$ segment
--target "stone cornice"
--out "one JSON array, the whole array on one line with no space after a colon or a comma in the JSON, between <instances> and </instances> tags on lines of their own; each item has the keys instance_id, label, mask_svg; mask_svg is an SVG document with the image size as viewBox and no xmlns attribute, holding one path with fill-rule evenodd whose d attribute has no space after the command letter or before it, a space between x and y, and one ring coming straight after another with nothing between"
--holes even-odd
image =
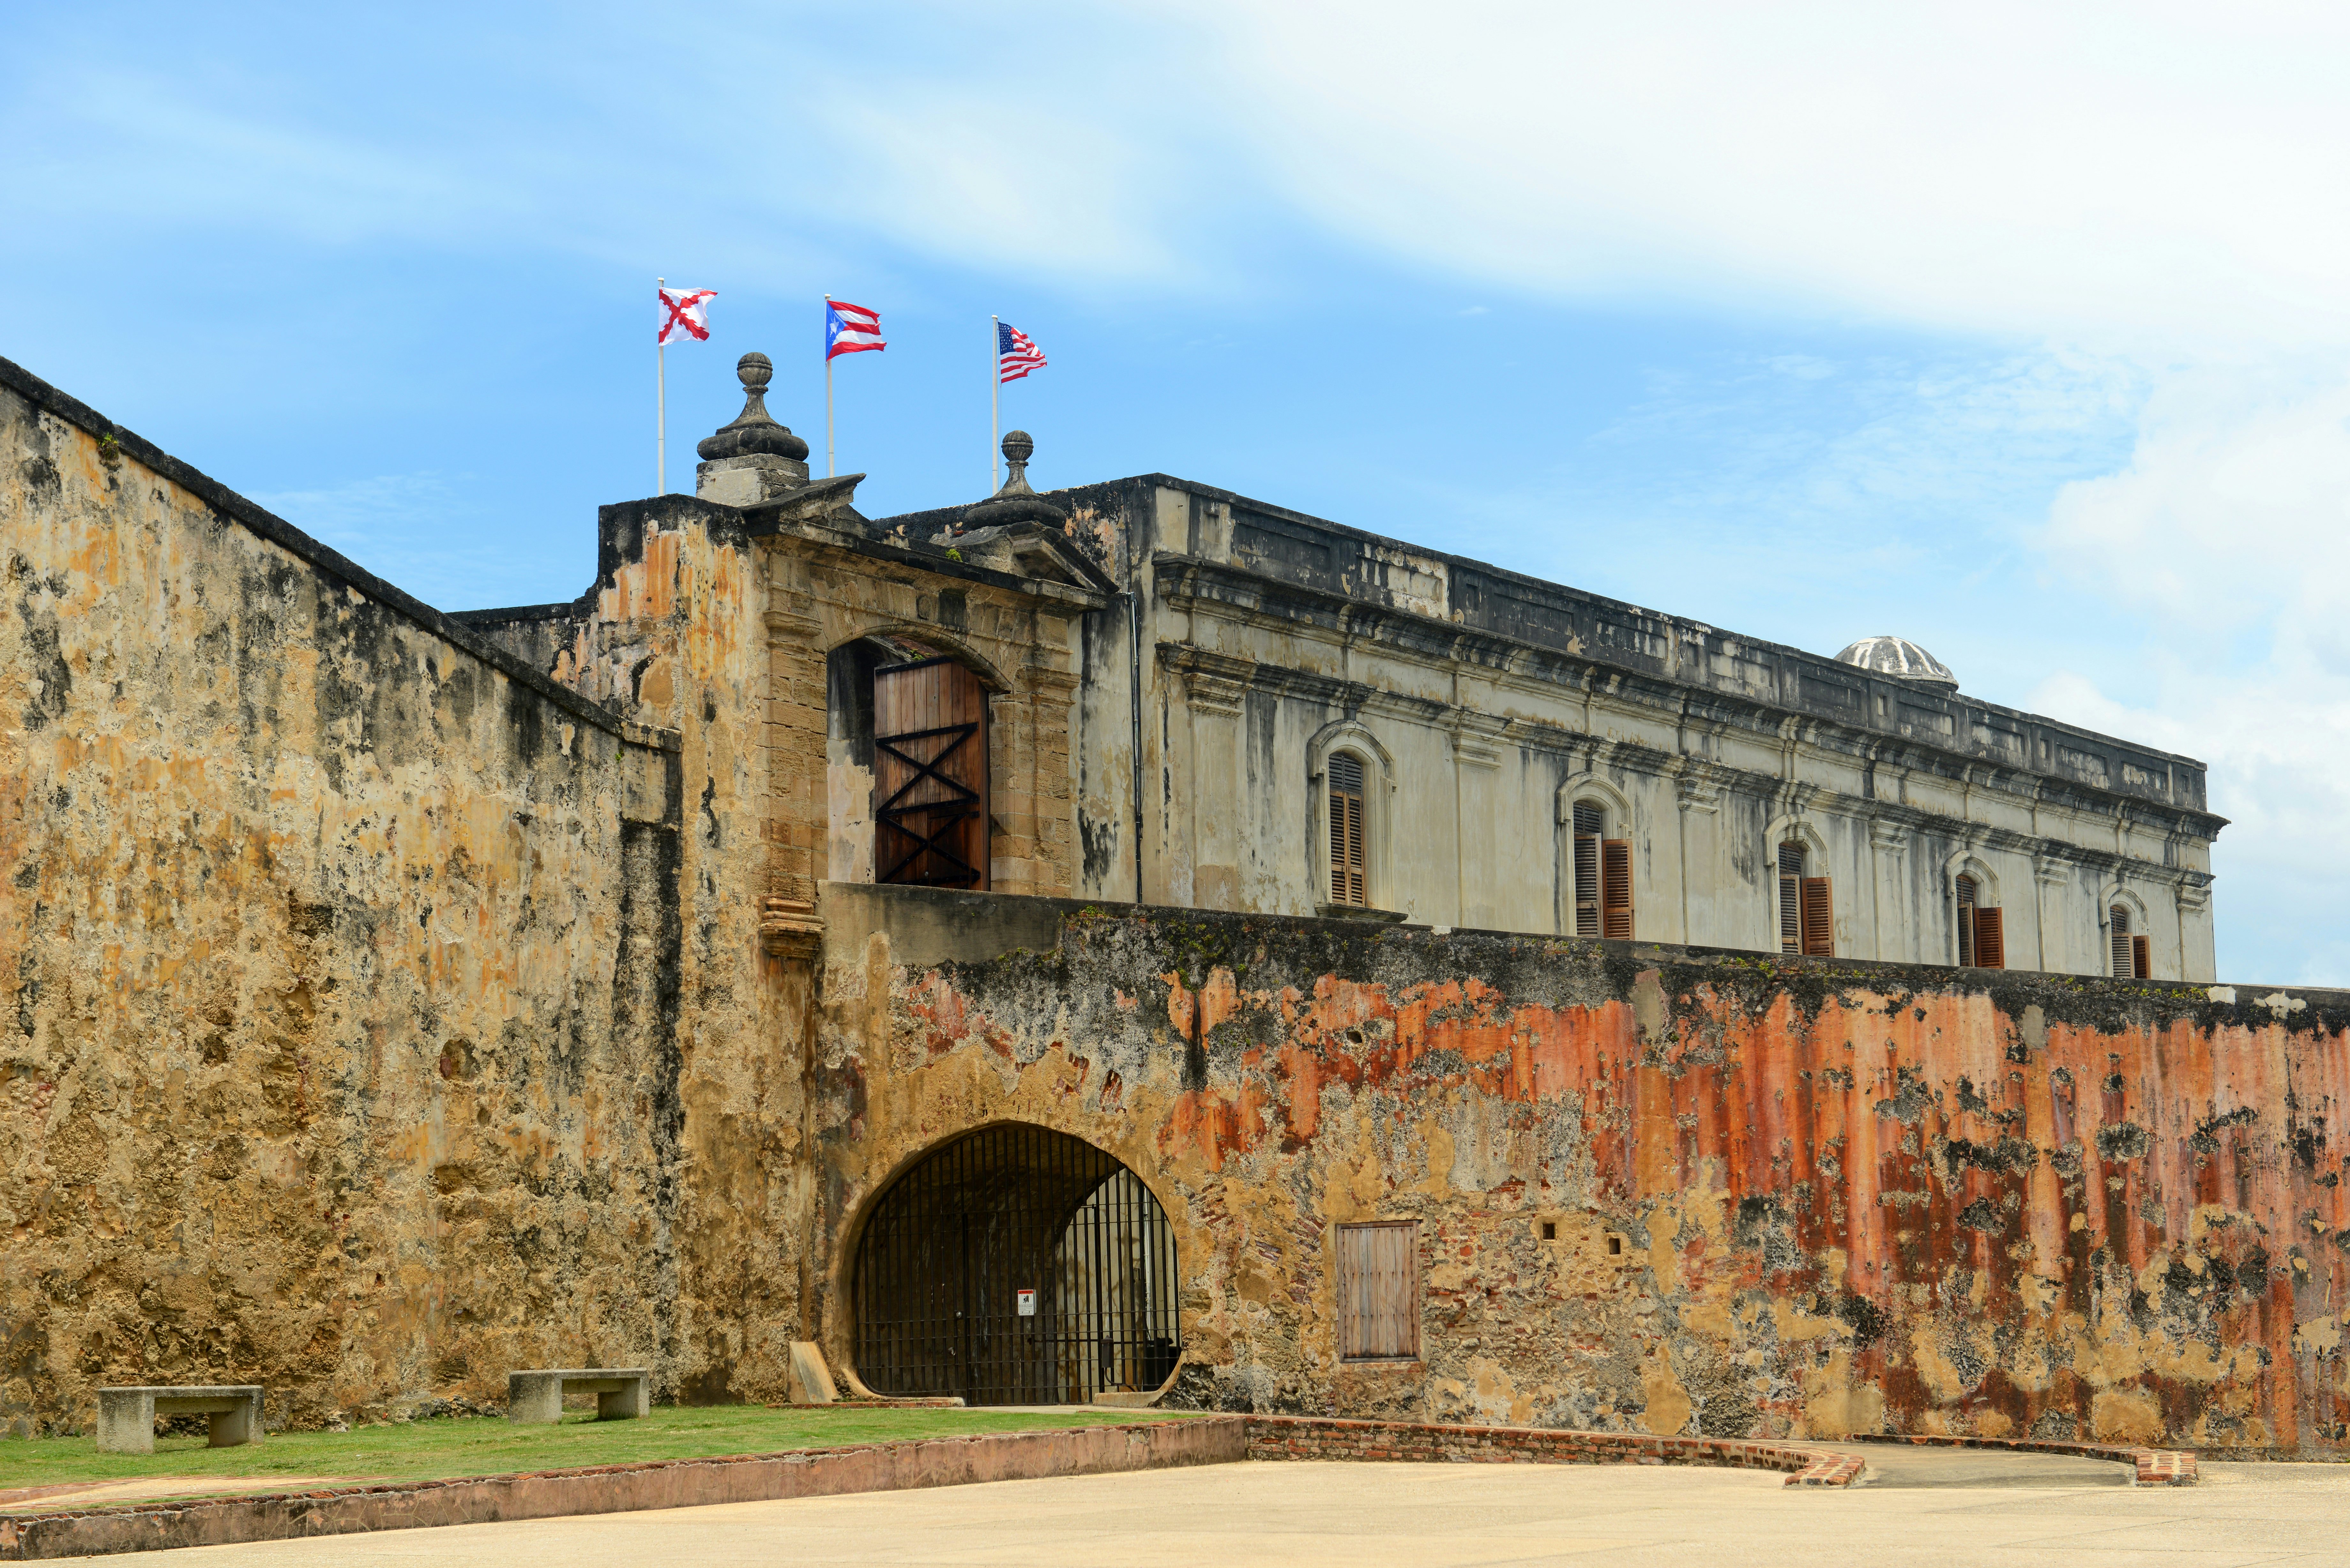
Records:
<instances>
[{"instance_id":1,"label":"stone cornice","mask_svg":"<svg viewBox=\"0 0 2350 1568\"><path fill-rule=\"evenodd\" d=\"M773 546L787 541L800 543L834 556L883 562L931 576L984 585L1039 601L1066 616L1107 607L1117 596L1113 588L1028 576L950 557L945 548L924 544L897 544L869 536L856 527L806 519L760 519L758 508L744 513L752 520L751 535ZM1087 569L1098 577L1098 569L1087 563ZM1069 551L1071 559L1080 558L1076 551Z\"/></svg>"},{"instance_id":2,"label":"stone cornice","mask_svg":"<svg viewBox=\"0 0 2350 1568\"><path fill-rule=\"evenodd\" d=\"M1554 697L1564 690L1719 730L1742 730L1769 743L1813 747L1990 789L2012 798L2062 807L2075 802L2084 815L2111 820L2126 808L2134 820L2162 823L2206 840L2216 837L2226 818L2020 767L2007 768L1910 737L1895 735L1624 669L1509 637L1294 584L1219 562L1162 553L1153 558L1159 597L1172 605L1295 635L1301 621L1334 638L1367 643L1395 655L1476 666L1496 682ZM1409 698L1407 712L1440 715L1444 705Z\"/></svg>"}]
</instances>

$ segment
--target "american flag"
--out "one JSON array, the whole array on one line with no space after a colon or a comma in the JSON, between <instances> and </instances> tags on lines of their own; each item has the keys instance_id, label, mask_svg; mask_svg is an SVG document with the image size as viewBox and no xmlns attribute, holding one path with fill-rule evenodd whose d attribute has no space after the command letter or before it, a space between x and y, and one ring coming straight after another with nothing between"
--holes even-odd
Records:
<instances>
[{"instance_id":1,"label":"american flag","mask_svg":"<svg viewBox=\"0 0 2350 1568\"><path fill-rule=\"evenodd\" d=\"M1046 358L1027 336L1009 325L998 322L999 384L1026 377L1032 370L1045 367Z\"/></svg>"}]
</instances>

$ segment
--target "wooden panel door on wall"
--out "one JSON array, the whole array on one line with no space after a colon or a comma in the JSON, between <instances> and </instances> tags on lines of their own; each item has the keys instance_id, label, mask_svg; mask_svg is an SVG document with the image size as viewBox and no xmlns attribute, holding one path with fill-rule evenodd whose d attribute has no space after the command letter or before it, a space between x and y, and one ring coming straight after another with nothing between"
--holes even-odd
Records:
<instances>
[{"instance_id":1,"label":"wooden panel door on wall","mask_svg":"<svg viewBox=\"0 0 2350 1568\"><path fill-rule=\"evenodd\" d=\"M1343 1358L1386 1359L1418 1355L1417 1223L1412 1221L1347 1225L1337 1228L1337 1304L1340 1353Z\"/></svg>"},{"instance_id":2,"label":"wooden panel door on wall","mask_svg":"<svg viewBox=\"0 0 2350 1568\"><path fill-rule=\"evenodd\" d=\"M877 670L875 676L875 880L986 891L989 886L988 692L974 672L951 659L942 658Z\"/></svg>"}]
</instances>

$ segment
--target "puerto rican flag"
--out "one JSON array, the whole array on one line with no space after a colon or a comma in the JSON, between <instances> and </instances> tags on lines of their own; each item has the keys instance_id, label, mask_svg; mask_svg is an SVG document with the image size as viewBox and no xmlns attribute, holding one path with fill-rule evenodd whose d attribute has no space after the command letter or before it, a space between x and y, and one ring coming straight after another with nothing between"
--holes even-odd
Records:
<instances>
[{"instance_id":1,"label":"puerto rican flag","mask_svg":"<svg viewBox=\"0 0 2350 1568\"><path fill-rule=\"evenodd\" d=\"M712 290L671 289L664 286L658 290L661 307L661 321L657 340L663 347L674 338L689 337L695 341L707 341L710 336L706 319L707 303L716 296Z\"/></svg>"},{"instance_id":2,"label":"puerto rican flag","mask_svg":"<svg viewBox=\"0 0 2350 1568\"><path fill-rule=\"evenodd\" d=\"M827 360L845 353L884 349L887 346L881 337L878 311L836 300L827 299L826 317L826 357Z\"/></svg>"}]
</instances>

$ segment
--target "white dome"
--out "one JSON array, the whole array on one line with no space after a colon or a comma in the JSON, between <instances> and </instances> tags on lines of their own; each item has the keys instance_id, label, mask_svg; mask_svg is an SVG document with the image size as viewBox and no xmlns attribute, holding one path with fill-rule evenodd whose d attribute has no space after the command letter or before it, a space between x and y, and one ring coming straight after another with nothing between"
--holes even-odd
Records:
<instances>
[{"instance_id":1,"label":"white dome","mask_svg":"<svg viewBox=\"0 0 2350 1568\"><path fill-rule=\"evenodd\" d=\"M1856 640L1836 655L1837 661L1923 685L1939 687L1955 691L1960 682L1949 668L1918 645L1898 637L1878 636Z\"/></svg>"}]
</instances>

